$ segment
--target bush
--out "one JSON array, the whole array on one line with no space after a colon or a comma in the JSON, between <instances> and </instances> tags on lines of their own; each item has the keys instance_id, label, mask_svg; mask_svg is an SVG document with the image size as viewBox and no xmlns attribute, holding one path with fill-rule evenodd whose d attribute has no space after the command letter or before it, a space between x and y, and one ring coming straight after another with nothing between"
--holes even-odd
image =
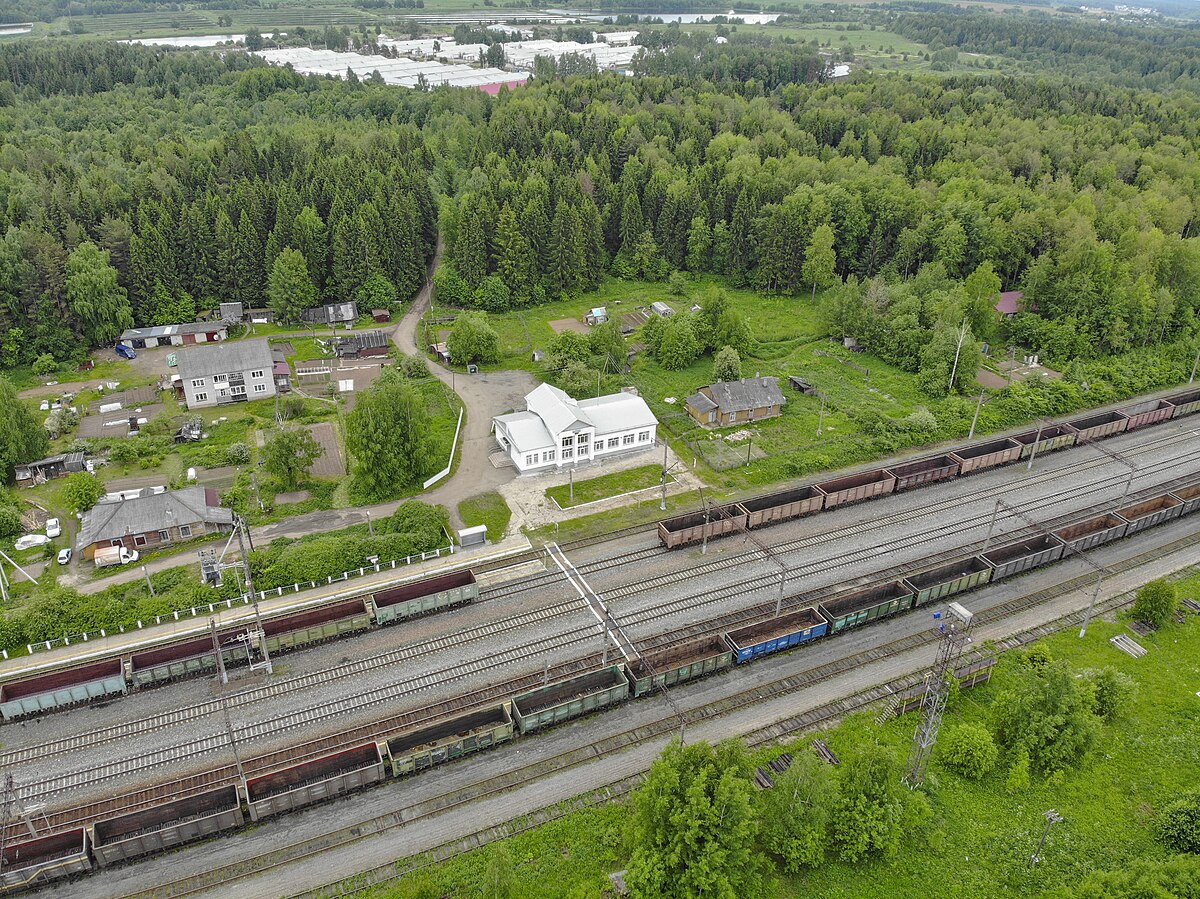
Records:
<instances>
[{"instance_id":1,"label":"bush","mask_svg":"<svg viewBox=\"0 0 1200 899\"><path fill-rule=\"evenodd\" d=\"M993 770L998 758L998 751L990 732L986 727L978 724L960 724L947 729L939 744L939 752L945 765L964 777L975 780L981 779Z\"/></svg>"},{"instance_id":2,"label":"bush","mask_svg":"<svg viewBox=\"0 0 1200 899\"><path fill-rule=\"evenodd\" d=\"M21 517L19 511L15 508L7 506L0 506L0 537L4 537L15 536L21 533L22 528L21 523Z\"/></svg>"},{"instance_id":3,"label":"bush","mask_svg":"<svg viewBox=\"0 0 1200 899\"><path fill-rule=\"evenodd\" d=\"M419 357L402 354L398 366L400 373L405 377L411 379L426 378L429 374L429 370L424 359Z\"/></svg>"},{"instance_id":4,"label":"bush","mask_svg":"<svg viewBox=\"0 0 1200 899\"><path fill-rule=\"evenodd\" d=\"M1200 854L1200 789L1186 794L1166 805L1157 815L1154 824L1155 833L1160 842L1173 851L1184 853Z\"/></svg>"},{"instance_id":5,"label":"bush","mask_svg":"<svg viewBox=\"0 0 1200 899\"><path fill-rule=\"evenodd\" d=\"M1138 592L1132 611L1135 619L1145 622L1155 628L1163 627L1174 614L1177 604L1177 592L1174 585L1164 580L1160 579L1145 584Z\"/></svg>"},{"instance_id":6,"label":"bush","mask_svg":"<svg viewBox=\"0 0 1200 899\"><path fill-rule=\"evenodd\" d=\"M1136 682L1126 674L1110 667L1106 667L1097 671L1093 670L1083 672L1093 691L1093 706L1095 714L1110 723L1121 718L1136 698L1137 686Z\"/></svg>"},{"instance_id":7,"label":"bush","mask_svg":"<svg viewBox=\"0 0 1200 899\"><path fill-rule=\"evenodd\" d=\"M225 450L227 464L234 465L247 464L250 460L250 454L249 447L243 442L236 442L229 445Z\"/></svg>"},{"instance_id":8,"label":"bush","mask_svg":"<svg viewBox=\"0 0 1200 899\"><path fill-rule=\"evenodd\" d=\"M32 363L32 370L35 375L46 375L54 372L58 369L58 364L50 354L42 354Z\"/></svg>"}]
</instances>

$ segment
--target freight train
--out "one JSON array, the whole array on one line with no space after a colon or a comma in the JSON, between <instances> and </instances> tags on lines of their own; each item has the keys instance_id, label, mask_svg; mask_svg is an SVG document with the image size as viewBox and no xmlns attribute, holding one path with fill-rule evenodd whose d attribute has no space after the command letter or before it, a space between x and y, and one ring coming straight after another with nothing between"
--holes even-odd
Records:
<instances>
[{"instance_id":1,"label":"freight train","mask_svg":"<svg viewBox=\"0 0 1200 899\"><path fill-rule=\"evenodd\" d=\"M992 439L897 465L852 474L821 483L802 486L661 521L657 525L660 540L668 550L825 511L846 505L962 476L1122 433L1200 411L1200 389L1186 391L1161 399L1147 400L1119 411L1095 413L1060 424L1053 424L1010 437Z\"/></svg>"},{"instance_id":2,"label":"freight train","mask_svg":"<svg viewBox=\"0 0 1200 899\"><path fill-rule=\"evenodd\" d=\"M1194 512L1200 507L1200 480L1108 511L1095 510L1061 524L1048 533L999 545L984 552L853 590L834 591L814 602L812 594L787 601L789 611L716 634L667 647L624 663L604 666L512 696L501 695L474 708L301 763L63 831L5 845L0 870L0 892L8 892L122 862L256 822L392 778L400 778L622 702L824 638L1050 564L1073 551L1084 551ZM415 584L405 588L409 602L430 595Z\"/></svg>"}]
</instances>

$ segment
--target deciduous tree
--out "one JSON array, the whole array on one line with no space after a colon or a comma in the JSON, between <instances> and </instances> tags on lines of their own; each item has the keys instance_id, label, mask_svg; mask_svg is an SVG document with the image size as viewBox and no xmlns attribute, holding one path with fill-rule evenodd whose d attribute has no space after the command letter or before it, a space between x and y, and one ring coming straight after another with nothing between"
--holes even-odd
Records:
<instances>
[{"instance_id":1,"label":"deciduous tree","mask_svg":"<svg viewBox=\"0 0 1200 899\"><path fill-rule=\"evenodd\" d=\"M1085 684L1076 678L1065 662L1050 662L1042 671L1028 669L1015 671L993 705L993 714L997 739L1005 749L1015 752L1021 750L1028 752L1032 770L1044 774L1062 770L1077 762L1093 743L1097 728L1092 699Z\"/></svg>"},{"instance_id":2,"label":"deciduous tree","mask_svg":"<svg viewBox=\"0 0 1200 899\"><path fill-rule=\"evenodd\" d=\"M964 723L948 727L939 740L937 749L943 763L948 767L965 777L977 780L982 778L993 770L998 759L998 750L990 732L984 725Z\"/></svg>"},{"instance_id":3,"label":"deciduous tree","mask_svg":"<svg viewBox=\"0 0 1200 899\"><path fill-rule=\"evenodd\" d=\"M105 495L105 489L103 483L94 475L85 471L71 473L65 480L63 487L63 498L72 512L79 513L89 510Z\"/></svg>"},{"instance_id":4,"label":"deciduous tree","mask_svg":"<svg viewBox=\"0 0 1200 899\"><path fill-rule=\"evenodd\" d=\"M891 855L899 848L906 797L901 783L898 763L890 752L877 744L866 744L842 767L839 800L833 822L833 841L841 857L847 861L856 862L872 855Z\"/></svg>"},{"instance_id":5,"label":"deciduous tree","mask_svg":"<svg viewBox=\"0 0 1200 899\"><path fill-rule=\"evenodd\" d=\"M500 356L499 337L489 323L484 312L461 314L456 318L447 341L447 347L454 363L464 365L471 363L485 363L498 361Z\"/></svg>"},{"instance_id":6,"label":"deciduous tree","mask_svg":"<svg viewBox=\"0 0 1200 899\"><path fill-rule=\"evenodd\" d=\"M724 346L717 353L714 359L713 372L714 381L720 382L739 381L742 376L742 368L741 359L736 349L730 346Z\"/></svg>"},{"instance_id":7,"label":"deciduous tree","mask_svg":"<svg viewBox=\"0 0 1200 899\"><path fill-rule=\"evenodd\" d=\"M433 465L433 448L429 430L429 416L422 392L400 374L389 369L371 388L360 395L356 406L346 418L346 446L353 458L352 493L362 501L382 501L421 481Z\"/></svg>"},{"instance_id":8,"label":"deciduous tree","mask_svg":"<svg viewBox=\"0 0 1200 899\"><path fill-rule=\"evenodd\" d=\"M1169 622L1177 606L1177 589L1171 582L1160 579L1145 584L1137 593L1132 611L1134 617L1157 628Z\"/></svg>"},{"instance_id":9,"label":"deciduous tree","mask_svg":"<svg viewBox=\"0 0 1200 899\"><path fill-rule=\"evenodd\" d=\"M768 850L780 859L788 872L797 873L804 867L816 867L823 861L829 841L829 827L838 799L838 789L832 768L814 754L800 753L787 770L777 776L774 788L761 793L760 817L763 825L763 839Z\"/></svg>"},{"instance_id":10,"label":"deciduous tree","mask_svg":"<svg viewBox=\"0 0 1200 899\"><path fill-rule=\"evenodd\" d=\"M837 281L836 270L835 235L833 229L828 224L823 224L814 229L806 251L802 271L803 278L812 285L812 298L815 299L816 290L833 286Z\"/></svg>"},{"instance_id":11,"label":"deciduous tree","mask_svg":"<svg viewBox=\"0 0 1200 899\"><path fill-rule=\"evenodd\" d=\"M109 263L109 254L89 241L79 245L68 257L66 292L72 311L81 321L87 341L94 346L110 344L125 330L133 327L133 315L127 292L118 282L118 273Z\"/></svg>"},{"instance_id":12,"label":"deciduous tree","mask_svg":"<svg viewBox=\"0 0 1200 899\"><path fill-rule=\"evenodd\" d=\"M4 410L0 417L0 483L7 483L13 478L15 464L37 460L44 456L48 448L48 436L42 424L26 404L20 401L15 390L7 379L0 377L0 410Z\"/></svg>"},{"instance_id":13,"label":"deciduous tree","mask_svg":"<svg viewBox=\"0 0 1200 899\"><path fill-rule=\"evenodd\" d=\"M263 468L278 479L285 490L294 490L308 475L315 461L324 454L324 449L307 428L281 428L273 432L263 448Z\"/></svg>"}]
</instances>

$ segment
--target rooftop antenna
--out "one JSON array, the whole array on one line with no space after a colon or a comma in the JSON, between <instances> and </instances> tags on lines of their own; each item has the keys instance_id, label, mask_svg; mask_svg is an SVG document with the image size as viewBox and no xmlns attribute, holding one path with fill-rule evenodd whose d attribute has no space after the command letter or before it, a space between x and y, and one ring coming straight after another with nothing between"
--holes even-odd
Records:
<instances>
[{"instance_id":1,"label":"rooftop antenna","mask_svg":"<svg viewBox=\"0 0 1200 899\"><path fill-rule=\"evenodd\" d=\"M911 789L916 789L924 783L930 758L937 739L950 690L949 676L953 674L965 648L971 641L973 614L957 602L951 602L945 614L936 611L933 616L938 625L940 637L935 661L926 678L926 687L921 706L921 717L914 736L904 780Z\"/></svg>"}]
</instances>

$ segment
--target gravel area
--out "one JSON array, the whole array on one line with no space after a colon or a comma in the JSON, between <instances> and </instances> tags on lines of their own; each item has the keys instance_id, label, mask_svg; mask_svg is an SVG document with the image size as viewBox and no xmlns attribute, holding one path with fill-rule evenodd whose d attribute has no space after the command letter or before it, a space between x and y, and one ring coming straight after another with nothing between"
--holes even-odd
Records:
<instances>
[{"instance_id":1,"label":"gravel area","mask_svg":"<svg viewBox=\"0 0 1200 899\"><path fill-rule=\"evenodd\" d=\"M516 592L520 583L487 592L488 601L277 658L276 681L429 640L442 640L436 652L304 689L282 698L231 709L234 727L317 706L338 707L342 713L322 724L289 728L284 734L252 742L247 751L255 753L344 728L348 724L436 701L464 688L524 673L600 648L598 624L563 579L542 577L535 588ZM1127 469L1092 449L1046 456L1027 474L1023 466L1014 466L760 531L759 536L771 544L804 541L783 556L796 571L787 584L788 595L844 580L847 556L857 577L984 538L997 495L1039 520L1120 497ZM584 548L571 556L635 640L774 597L777 588L742 589L702 606L684 599L720 586L731 587L757 575L777 576L778 568L742 537L714 541L705 557L696 549L651 554L632 567L623 564L587 573L587 565L653 545L645 534ZM0 731L6 749L13 749L181 708L212 697L216 688L211 678L164 686L107 703L50 715ZM144 735L11 768L19 785L53 775L111 763L134 754L224 732L222 717L218 714ZM1113 439L1109 445L1149 466L1133 483L1134 491L1195 470L1200 441L1191 429L1175 424ZM72 803L164 776L162 765L148 775L110 779L90 790L70 793ZM448 668L462 669L454 681L440 680L408 698L389 697L423 676ZM174 777L190 768L228 762L226 746L169 770ZM522 660L468 679L466 673L508 651ZM711 563L714 569L662 586L647 583L657 576L685 573ZM553 606L553 614L529 614L521 626L506 630L495 627L511 616ZM574 634L580 643L548 649L556 634ZM382 691L369 709L355 710L354 702L373 691ZM653 607L678 600L679 610L663 616ZM1052 568L1057 580L1069 577L1071 562ZM996 526L999 534L1024 524L1010 518ZM530 643L538 648L518 654L513 651ZM1046 496L1061 493L1047 507ZM248 686L243 680L227 689Z\"/></svg>"}]
</instances>

